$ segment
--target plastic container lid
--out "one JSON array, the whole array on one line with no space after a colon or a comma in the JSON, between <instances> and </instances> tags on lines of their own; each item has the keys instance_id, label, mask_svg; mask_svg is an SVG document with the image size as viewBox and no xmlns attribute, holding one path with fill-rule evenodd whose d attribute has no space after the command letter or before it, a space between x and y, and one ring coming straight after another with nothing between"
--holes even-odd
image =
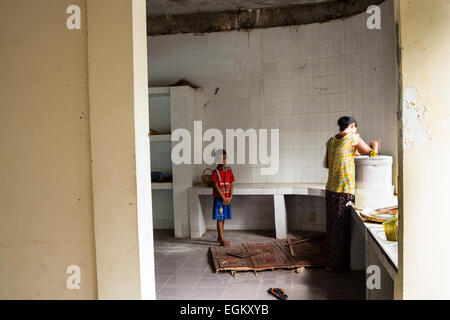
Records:
<instances>
[{"instance_id":1,"label":"plastic container lid","mask_svg":"<svg viewBox=\"0 0 450 320\"><path fill-rule=\"evenodd\" d=\"M393 161L393 160L392 156L382 156L372 157L372 158L368 156L357 156L353 159L355 159L355 164L361 166L361 165L374 166L381 165L383 166L388 165L392 165Z\"/></svg>"}]
</instances>

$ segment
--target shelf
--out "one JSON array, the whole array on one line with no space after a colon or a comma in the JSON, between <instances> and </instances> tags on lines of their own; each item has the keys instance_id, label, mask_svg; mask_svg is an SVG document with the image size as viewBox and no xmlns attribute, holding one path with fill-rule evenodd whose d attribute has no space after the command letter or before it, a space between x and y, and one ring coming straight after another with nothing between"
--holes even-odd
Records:
<instances>
[{"instance_id":1,"label":"shelf","mask_svg":"<svg viewBox=\"0 0 450 320\"><path fill-rule=\"evenodd\" d=\"M171 98L167 87L161 88L149 88L149 128L155 131L163 133L171 133L171 121L170 102Z\"/></svg>"},{"instance_id":2,"label":"shelf","mask_svg":"<svg viewBox=\"0 0 450 320\"><path fill-rule=\"evenodd\" d=\"M152 87L148 89L150 95L157 95L166 94L170 94L170 88L168 87Z\"/></svg>"},{"instance_id":3,"label":"shelf","mask_svg":"<svg viewBox=\"0 0 450 320\"><path fill-rule=\"evenodd\" d=\"M152 189L161 190L169 190L173 188L173 183L171 182L151 182L151 187Z\"/></svg>"},{"instance_id":4,"label":"shelf","mask_svg":"<svg viewBox=\"0 0 450 320\"><path fill-rule=\"evenodd\" d=\"M149 135L151 143L152 142L161 142L165 141L170 142L171 140L171 134L161 134L159 135Z\"/></svg>"},{"instance_id":5,"label":"shelf","mask_svg":"<svg viewBox=\"0 0 450 320\"><path fill-rule=\"evenodd\" d=\"M150 145L150 169L155 172L162 172L166 174L172 174L172 179L177 183L167 182L152 182L150 194L152 202L153 212L153 227L157 229L170 227L174 228L175 237L189 237L189 216L187 210L189 206L188 199L188 192L187 188L191 186L194 178L194 174L193 170L186 171L183 166L175 166L172 161L171 157L172 145L171 136L172 128L187 128L191 125L192 117L196 110L195 97L195 92L192 88L185 86L178 87L149 87L148 92L149 110L148 115L149 125L149 129L161 133L157 135L148 133L148 141ZM184 116L180 117L177 112L174 113L175 117L172 116L174 111L183 110ZM167 181L171 179L165 179L161 181ZM170 224L166 223L168 220Z\"/></svg>"}]
</instances>

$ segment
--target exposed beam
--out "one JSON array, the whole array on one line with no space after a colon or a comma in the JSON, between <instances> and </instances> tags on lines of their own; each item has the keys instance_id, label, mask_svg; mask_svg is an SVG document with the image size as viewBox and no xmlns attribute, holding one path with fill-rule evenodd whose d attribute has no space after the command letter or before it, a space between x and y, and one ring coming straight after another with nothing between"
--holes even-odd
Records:
<instances>
[{"instance_id":1,"label":"exposed beam","mask_svg":"<svg viewBox=\"0 0 450 320\"><path fill-rule=\"evenodd\" d=\"M325 22L331 20L345 18L352 16L365 11L371 5L378 5L385 0L341 0L339 1L329 2L297 6L272 8L253 9L223 12L197 13L183 15L152 17L147 17L147 35L155 35L185 33L203 33L244 29L249 29L296 25Z\"/></svg>"}]
</instances>

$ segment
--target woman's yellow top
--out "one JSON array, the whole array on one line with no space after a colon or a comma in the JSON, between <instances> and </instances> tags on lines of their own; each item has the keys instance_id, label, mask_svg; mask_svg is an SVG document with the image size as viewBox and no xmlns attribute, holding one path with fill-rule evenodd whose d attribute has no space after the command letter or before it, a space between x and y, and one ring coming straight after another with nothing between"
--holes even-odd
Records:
<instances>
[{"instance_id":1,"label":"woman's yellow top","mask_svg":"<svg viewBox=\"0 0 450 320\"><path fill-rule=\"evenodd\" d=\"M326 146L328 154L328 168L329 166L328 179L326 189L333 192L355 194L355 165L354 158L356 154L356 146L359 142L360 138L358 134L348 134L340 139L332 137L327 141Z\"/></svg>"}]
</instances>

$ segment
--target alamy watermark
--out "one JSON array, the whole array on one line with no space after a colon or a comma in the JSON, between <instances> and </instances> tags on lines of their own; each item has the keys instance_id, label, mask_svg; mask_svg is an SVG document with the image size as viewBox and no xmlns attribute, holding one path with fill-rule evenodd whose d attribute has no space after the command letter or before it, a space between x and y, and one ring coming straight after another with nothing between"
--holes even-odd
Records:
<instances>
[{"instance_id":1,"label":"alamy watermark","mask_svg":"<svg viewBox=\"0 0 450 320\"><path fill-rule=\"evenodd\" d=\"M77 30L81 29L81 8L77 5L73 4L66 7L66 12L69 16L66 21L66 27L70 30ZM372 5L367 8L366 13L371 15L367 19L366 24L367 28L371 30L376 29L381 29L381 8L376 5Z\"/></svg>"},{"instance_id":2,"label":"alamy watermark","mask_svg":"<svg viewBox=\"0 0 450 320\"><path fill-rule=\"evenodd\" d=\"M75 290L80 290L81 288L80 283L81 285L81 270L79 266L77 265L69 265L66 270L66 273L71 275L66 279L66 285L67 289L72 290L77 289Z\"/></svg>"},{"instance_id":3,"label":"alamy watermark","mask_svg":"<svg viewBox=\"0 0 450 320\"><path fill-rule=\"evenodd\" d=\"M367 8L366 13L371 15L367 18L366 25L369 30L374 30L374 29L378 30L381 29L381 8L376 5L372 5Z\"/></svg>"},{"instance_id":4,"label":"alamy watermark","mask_svg":"<svg viewBox=\"0 0 450 320\"><path fill-rule=\"evenodd\" d=\"M369 274L366 281L366 285L369 290L371 290L375 289L380 290L381 288L381 274L380 267L376 265L371 265L367 267L366 273Z\"/></svg>"},{"instance_id":5,"label":"alamy watermark","mask_svg":"<svg viewBox=\"0 0 450 320\"><path fill-rule=\"evenodd\" d=\"M70 15L69 16L66 21L66 27L70 30L74 30L74 29L78 30L81 29L81 10L79 6L77 5L69 5L66 9L66 13Z\"/></svg>"},{"instance_id":6,"label":"alamy watermark","mask_svg":"<svg viewBox=\"0 0 450 320\"><path fill-rule=\"evenodd\" d=\"M226 141L224 145L224 135L221 130L214 128L210 128L203 132L202 121L194 121L193 136L189 130L183 128L179 128L173 131L171 136L171 140L178 143L172 147L171 157L173 164L177 165L184 164L201 164L205 163L209 165L214 164L215 160L215 150L225 149L227 152L227 164L259 164L266 167L259 168L261 175L274 175L278 173L279 167L279 129L270 129L270 155L268 151L268 129L255 129L251 128L244 131L244 129L226 129L225 132ZM203 148L203 142L208 142L210 143ZM246 163L246 157L248 149L248 163ZM246 148L246 141L248 141L248 148Z\"/></svg>"}]
</instances>

